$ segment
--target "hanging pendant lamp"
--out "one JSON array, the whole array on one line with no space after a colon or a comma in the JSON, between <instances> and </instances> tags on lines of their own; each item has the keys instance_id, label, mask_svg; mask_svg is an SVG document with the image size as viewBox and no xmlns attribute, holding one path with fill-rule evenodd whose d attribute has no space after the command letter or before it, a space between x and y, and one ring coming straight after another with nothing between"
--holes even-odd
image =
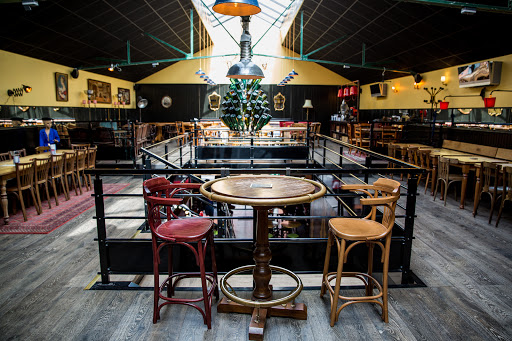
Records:
<instances>
[{"instance_id":1,"label":"hanging pendant lamp","mask_svg":"<svg viewBox=\"0 0 512 341\"><path fill-rule=\"evenodd\" d=\"M297 76L300 75L296 72L295 71L293 68L292 70L289 74L289 76Z\"/></svg>"},{"instance_id":2,"label":"hanging pendant lamp","mask_svg":"<svg viewBox=\"0 0 512 341\"><path fill-rule=\"evenodd\" d=\"M240 41L241 52L240 55L241 58L239 62L235 64L230 67L226 76L229 78L244 79L261 79L265 77L261 69L255 64L251 60L252 56L251 45L251 36L249 32L249 26L250 18L247 16L243 16L241 19L242 23L243 31Z\"/></svg>"},{"instance_id":3,"label":"hanging pendant lamp","mask_svg":"<svg viewBox=\"0 0 512 341\"><path fill-rule=\"evenodd\" d=\"M203 75L206 73L203 72L201 68L196 72L194 73L197 75Z\"/></svg>"},{"instance_id":4,"label":"hanging pendant lamp","mask_svg":"<svg viewBox=\"0 0 512 341\"><path fill-rule=\"evenodd\" d=\"M207 75L206 75L204 74L199 77L206 80L209 78Z\"/></svg>"},{"instance_id":5,"label":"hanging pendant lamp","mask_svg":"<svg viewBox=\"0 0 512 341\"><path fill-rule=\"evenodd\" d=\"M212 9L216 12L221 14L233 16L247 16L254 15L262 11L260 7L257 0L216 0L216 1Z\"/></svg>"}]
</instances>

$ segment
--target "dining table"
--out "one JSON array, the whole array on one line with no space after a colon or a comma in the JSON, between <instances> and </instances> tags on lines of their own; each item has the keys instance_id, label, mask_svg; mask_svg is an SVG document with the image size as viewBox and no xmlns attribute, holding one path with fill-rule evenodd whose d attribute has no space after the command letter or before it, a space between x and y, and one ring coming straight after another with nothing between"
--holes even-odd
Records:
<instances>
[{"instance_id":1,"label":"dining table","mask_svg":"<svg viewBox=\"0 0 512 341\"><path fill-rule=\"evenodd\" d=\"M8 180L16 178L16 168L13 160L0 161L0 193L1 203L3 211L4 217L4 224L9 225L8 203L7 188L7 182ZM34 159L43 159L48 158L51 154L51 152L43 152L45 153L27 155L20 158L20 163L25 163L30 162ZM66 149L60 149L56 151L56 155L60 155L66 152L72 153L76 150Z\"/></svg>"},{"instance_id":2,"label":"dining table","mask_svg":"<svg viewBox=\"0 0 512 341\"><path fill-rule=\"evenodd\" d=\"M429 157L431 158L432 168L432 176L431 195L434 195L435 186L437 179L437 172L439 157L450 156L466 156L473 155L468 153L450 149L442 148L423 147L419 149L429 149L430 151Z\"/></svg>"},{"instance_id":3,"label":"dining table","mask_svg":"<svg viewBox=\"0 0 512 341\"><path fill-rule=\"evenodd\" d=\"M461 199L459 208L464 210L464 205L467 186L468 176L470 170L476 170L476 186L475 193L477 193L480 185L480 173L481 167L479 167L482 162L487 162L491 163L504 164L511 162L503 159L499 159L473 154L468 155L444 155L443 157L448 159L455 160L454 166L462 167L462 173L463 177L461 189Z\"/></svg>"},{"instance_id":4,"label":"dining table","mask_svg":"<svg viewBox=\"0 0 512 341\"><path fill-rule=\"evenodd\" d=\"M222 313L237 313L252 314L249 330L249 340L262 340L267 316L276 316L307 320L307 307L302 303L295 303L295 299L303 288L300 278L290 270L280 267L270 265L272 254L270 249L268 227L268 218L269 210L278 207L309 203L323 196L326 192L326 188L320 183L309 179L287 176L250 175L230 176L209 181L203 184L200 189L201 193L210 200L232 204L253 206L257 223L253 243L254 241L253 259L256 264L239 267L228 272L218 284L225 296L217 305L217 312ZM252 299L246 299L239 297L228 282L229 278L233 275L252 270L253 284ZM273 298L272 287L270 283L273 271L283 273L294 279L297 285L288 295L280 298Z\"/></svg>"}]
</instances>

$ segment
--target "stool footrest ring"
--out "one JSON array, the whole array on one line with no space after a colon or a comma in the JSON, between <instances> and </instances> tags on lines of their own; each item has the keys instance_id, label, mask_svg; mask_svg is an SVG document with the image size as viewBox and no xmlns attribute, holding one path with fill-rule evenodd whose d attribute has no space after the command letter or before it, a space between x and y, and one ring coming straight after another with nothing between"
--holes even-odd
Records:
<instances>
[{"instance_id":1,"label":"stool footrest ring","mask_svg":"<svg viewBox=\"0 0 512 341\"><path fill-rule=\"evenodd\" d=\"M257 301L240 298L228 290L229 285L227 281L230 277L238 273L254 269L256 265L247 265L236 268L230 271L220 279L219 286L224 295L230 300L236 303L247 306L258 308L266 308L284 304L293 300L299 295L303 288L303 284L300 278L296 274L289 270L281 267L270 265L270 270L283 273L294 279L297 285L289 294L284 297L278 299L262 301Z\"/></svg>"}]
</instances>

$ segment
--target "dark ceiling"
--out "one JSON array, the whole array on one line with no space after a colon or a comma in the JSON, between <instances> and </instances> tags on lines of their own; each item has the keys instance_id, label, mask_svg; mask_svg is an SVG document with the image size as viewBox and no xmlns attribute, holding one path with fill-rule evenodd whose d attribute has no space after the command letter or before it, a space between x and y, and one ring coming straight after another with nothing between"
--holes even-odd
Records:
<instances>
[{"instance_id":1,"label":"dark ceiling","mask_svg":"<svg viewBox=\"0 0 512 341\"><path fill-rule=\"evenodd\" d=\"M511 14L478 11L475 15L462 15L460 9L392 0L305 0L301 9L304 13L304 53L309 53L345 35L345 39L313 54L309 58L329 61L362 64L362 44L366 44L365 57L367 65L412 71L420 73L512 53L511 37L512 33ZM148 37L144 31L186 52L190 52L190 10L193 6L190 0L88 0L83 0L42 1L30 11L25 11L20 3L6 3L0 0L0 49L72 67L85 67L109 64L126 58L126 41L131 40L131 61L143 61L163 59L182 58L183 54ZM95 72L136 82L162 69L172 63L162 63L154 69L151 65L127 66L120 71L94 70ZM322 64L331 70L351 80L359 79L363 84L382 80L382 71L352 67L348 69L340 65ZM507 7L508 0L465 0L470 2ZM300 12L295 21L295 50L299 53ZM197 14L194 10L194 51L199 49ZM387 79L407 75L388 71L383 76Z\"/></svg>"}]
</instances>

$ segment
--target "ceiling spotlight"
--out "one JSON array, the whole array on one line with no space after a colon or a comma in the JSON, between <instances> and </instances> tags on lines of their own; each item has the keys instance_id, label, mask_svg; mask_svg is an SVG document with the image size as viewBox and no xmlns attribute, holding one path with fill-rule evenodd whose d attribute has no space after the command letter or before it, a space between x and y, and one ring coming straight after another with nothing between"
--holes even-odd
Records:
<instances>
[{"instance_id":1,"label":"ceiling spotlight","mask_svg":"<svg viewBox=\"0 0 512 341\"><path fill-rule=\"evenodd\" d=\"M158 66L160 64L157 62L153 63L152 62L152 66L153 68Z\"/></svg>"},{"instance_id":2,"label":"ceiling spotlight","mask_svg":"<svg viewBox=\"0 0 512 341\"><path fill-rule=\"evenodd\" d=\"M117 71L120 72L122 71L121 66L120 68L118 64L116 64L116 66L115 66Z\"/></svg>"},{"instance_id":3,"label":"ceiling spotlight","mask_svg":"<svg viewBox=\"0 0 512 341\"><path fill-rule=\"evenodd\" d=\"M114 70L114 66L112 63L111 65L108 69L108 71L113 72Z\"/></svg>"},{"instance_id":4,"label":"ceiling spotlight","mask_svg":"<svg viewBox=\"0 0 512 341\"><path fill-rule=\"evenodd\" d=\"M212 9L216 12L221 14L233 16L248 16L258 14L261 10L257 0L216 0L216 1Z\"/></svg>"},{"instance_id":5,"label":"ceiling spotlight","mask_svg":"<svg viewBox=\"0 0 512 341\"><path fill-rule=\"evenodd\" d=\"M255 64L251 60L252 56L251 43L251 36L249 30L250 16L242 16L241 19L243 31L240 41L241 52L240 55L240 61L229 68L228 72L226 76L229 78L244 79L261 79L265 77L261 69Z\"/></svg>"},{"instance_id":6,"label":"ceiling spotlight","mask_svg":"<svg viewBox=\"0 0 512 341\"><path fill-rule=\"evenodd\" d=\"M32 87L31 86L21 85L23 86L23 90L27 93L30 93L32 91Z\"/></svg>"},{"instance_id":7,"label":"ceiling spotlight","mask_svg":"<svg viewBox=\"0 0 512 341\"><path fill-rule=\"evenodd\" d=\"M343 65L343 68L348 69L351 67L348 65Z\"/></svg>"}]
</instances>

